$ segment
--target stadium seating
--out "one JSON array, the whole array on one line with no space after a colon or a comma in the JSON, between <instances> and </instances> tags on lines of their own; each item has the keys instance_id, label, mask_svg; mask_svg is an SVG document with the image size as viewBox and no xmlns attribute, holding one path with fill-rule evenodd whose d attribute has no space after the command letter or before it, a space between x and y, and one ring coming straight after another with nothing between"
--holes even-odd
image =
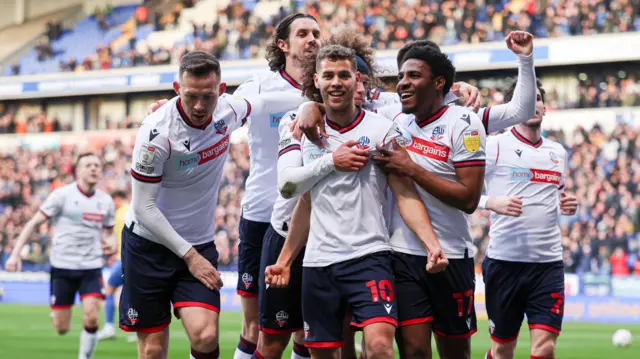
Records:
<instances>
[{"instance_id":1,"label":"stadium seating","mask_svg":"<svg viewBox=\"0 0 640 359\"><path fill-rule=\"evenodd\" d=\"M162 61L150 61L148 55L164 50L174 62L188 49L204 49L223 59L241 59L263 57L264 45L271 35L274 24L292 8L317 16L325 36L347 27L355 28L368 37L376 49L400 48L406 41L428 38L442 45L449 45L503 40L511 30L527 30L538 38L634 31L640 28L640 13L626 0L594 1L582 7L577 0L562 0L551 2L547 9L531 0L466 1L462 9L456 5L460 2L427 0L420 1L400 0L353 2L324 1L284 0L232 2L228 0L199 0L190 8L175 7L167 14L158 13L153 24L132 25L125 38L133 37L140 60L102 61L93 68L105 68L129 66L145 66L166 63ZM134 17L136 5L115 7L108 19L110 30L101 31L94 16L80 21L59 40L51 43L53 57L45 61L39 61L36 49L20 60L20 74L29 74L60 71L60 61L68 63L72 58L79 64L95 57L97 47L107 47L118 57L131 57L136 55L128 53L130 42L123 40L123 25ZM11 66L5 66L4 75L12 74Z\"/></svg>"}]
</instances>

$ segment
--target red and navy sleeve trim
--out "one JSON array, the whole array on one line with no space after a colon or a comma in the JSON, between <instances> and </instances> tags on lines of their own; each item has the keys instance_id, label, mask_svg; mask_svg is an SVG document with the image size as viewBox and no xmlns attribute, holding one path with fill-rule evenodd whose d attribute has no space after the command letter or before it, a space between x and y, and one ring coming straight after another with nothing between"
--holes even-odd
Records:
<instances>
[{"instance_id":1,"label":"red and navy sleeve trim","mask_svg":"<svg viewBox=\"0 0 640 359\"><path fill-rule=\"evenodd\" d=\"M477 167L485 167L485 160L469 160L471 161L466 161L454 162L453 164L455 168Z\"/></svg>"},{"instance_id":2,"label":"red and navy sleeve trim","mask_svg":"<svg viewBox=\"0 0 640 359\"><path fill-rule=\"evenodd\" d=\"M250 103L250 102L245 99L245 101L247 105L247 112L245 116L242 120L242 124L243 126L246 122L248 117L250 117L252 111L252 107Z\"/></svg>"},{"instance_id":3,"label":"red and navy sleeve trim","mask_svg":"<svg viewBox=\"0 0 640 359\"><path fill-rule=\"evenodd\" d=\"M487 135L488 133L489 135L489 130L488 126L489 120L490 108L488 107L484 109L482 120L482 123L485 129Z\"/></svg>"},{"instance_id":4,"label":"red and navy sleeve trim","mask_svg":"<svg viewBox=\"0 0 640 359\"><path fill-rule=\"evenodd\" d=\"M301 146L298 144L293 144L286 147L279 151L278 156L279 157L291 151L297 150L301 150Z\"/></svg>"},{"instance_id":5,"label":"red and navy sleeve trim","mask_svg":"<svg viewBox=\"0 0 640 359\"><path fill-rule=\"evenodd\" d=\"M148 176L142 175L136 172L132 169L131 168L130 172L133 178L141 182L152 183L157 183L161 182L162 178L162 176Z\"/></svg>"}]
</instances>

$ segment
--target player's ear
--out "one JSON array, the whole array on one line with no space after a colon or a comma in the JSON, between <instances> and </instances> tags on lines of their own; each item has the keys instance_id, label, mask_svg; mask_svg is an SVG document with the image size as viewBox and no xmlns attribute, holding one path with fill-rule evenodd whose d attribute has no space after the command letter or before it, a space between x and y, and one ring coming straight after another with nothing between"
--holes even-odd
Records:
<instances>
[{"instance_id":1,"label":"player's ear","mask_svg":"<svg viewBox=\"0 0 640 359\"><path fill-rule=\"evenodd\" d=\"M445 85L446 83L446 79L442 76L440 76L435 79L435 87L437 90L441 90Z\"/></svg>"},{"instance_id":2,"label":"player's ear","mask_svg":"<svg viewBox=\"0 0 640 359\"><path fill-rule=\"evenodd\" d=\"M176 93L176 94L180 95L180 85L178 81L174 81L173 84L173 88Z\"/></svg>"},{"instance_id":3,"label":"player's ear","mask_svg":"<svg viewBox=\"0 0 640 359\"><path fill-rule=\"evenodd\" d=\"M288 50L288 45L287 41L280 39L278 41L277 39L277 44L278 48L280 48L285 54L287 53L289 49Z\"/></svg>"},{"instance_id":4,"label":"player's ear","mask_svg":"<svg viewBox=\"0 0 640 359\"><path fill-rule=\"evenodd\" d=\"M313 77L314 79L314 83L315 87L319 89L320 88L318 82L318 78L317 73L314 73Z\"/></svg>"},{"instance_id":5,"label":"player's ear","mask_svg":"<svg viewBox=\"0 0 640 359\"><path fill-rule=\"evenodd\" d=\"M356 72L356 82L360 82L361 78L361 74L360 72Z\"/></svg>"},{"instance_id":6,"label":"player's ear","mask_svg":"<svg viewBox=\"0 0 640 359\"><path fill-rule=\"evenodd\" d=\"M222 82L219 86L219 95L224 94L226 90L227 86L228 85L224 82Z\"/></svg>"}]
</instances>

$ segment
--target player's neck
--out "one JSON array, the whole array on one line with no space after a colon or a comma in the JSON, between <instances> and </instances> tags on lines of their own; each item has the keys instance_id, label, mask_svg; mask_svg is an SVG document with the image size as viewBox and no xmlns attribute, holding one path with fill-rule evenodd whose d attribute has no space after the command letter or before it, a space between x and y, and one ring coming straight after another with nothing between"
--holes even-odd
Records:
<instances>
[{"instance_id":1,"label":"player's neck","mask_svg":"<svg viewBox=\"0 0 640 359\"><path fill-rule=\"evenodd\" d=\"M518 124L517 126L516 124L516 129L520 135L521 135L525 138L532 143L537 143L541 138L541 128L540 126L536 127L531 127L524 124Z\"/></svg>"},{"instance_id":2,"label":"player's neck","mask_svg":"<svg viewBox=\"0 0 640 359\"><path fill-rule=\"evenodd\" d=\"M325 106L325 112L328 119L332 122L344 127L350 124L354 120L356 112L360 110L353 104L345 108L340 110L333 110L327 106Z\"/></svg>"},{"instance_id":3,"label":"player's neck","mask_svg":"<svg viewBox=\"0 0 640 359\"><path fill-rule=\"evenodd\" d=\"M90 196L94 194L95 192L95 185L90 185L82 181L78 180L77 183L77 185L81 192L86 195Z\"/></svg>"},{"instance_id":4,"label":"player's neck","mask_svg":"<svg viewBox=\"0 0 640 359\"><path fill-rule=\"evenodd\" d=\"M302 84L303 80L303 71L302 66L298 65L299 61L295 61L294 59L289 57L288 59L287 57L285 64L284 71L294 79L298 84Z\"/></svg>"},{"instance_id":5,"label":"player's neck","mask_svg":"<svg viewBox=\"0 0 640 359\"><path fill-rule=\"evenodd\" d=\"M433 102L427 103L416 111L415 115L417 119L421 119L420 120L428 118L437 112L441 109L443 105L443 101L444 101L442 96L438 96Z\"/></svg>"}]
</instances>

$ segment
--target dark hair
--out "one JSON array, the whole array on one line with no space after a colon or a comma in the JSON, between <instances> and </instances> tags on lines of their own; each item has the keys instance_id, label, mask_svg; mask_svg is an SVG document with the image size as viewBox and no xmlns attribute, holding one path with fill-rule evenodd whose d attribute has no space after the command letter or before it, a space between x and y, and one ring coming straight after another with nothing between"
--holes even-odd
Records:
<instances>
[{"instance_id":1,"label":"dark hair","mask_svg":"<svg viewBox=\"0 0 640 359\"><path fill-rule=\"evenodd\" d=\"M101 160L100 156L94 153L90 152L86 152L79 154L75 162L72 167L72 173L75 177L75 173L78 166L81 160L86 157L90 157L94 156Z\"/></svg>"},{"instance_id":2,"label":"dark hair","mask_svg":"<svg viewBox=\"0 0 640 359\"><path fill-rule=\"evenodd\" d=\"M276 28L276 32L272 42L267 45L266 53L266 57L271 71L277 71L286 65L286 57L283 51L279 48L278 43L279 40L288 41L290 34L291 24L298 19L310 19L316 22L318 21L312 15L300 13L287 15L281 22L279 22Z\"/></svg>"},{"instance_id":3,"label":"dark hair","mask_svg":"<svg viewBox=\"0 0 640 359\"><path fill-rule=\"evenodd\" d=\"M179 68L179 77L180 79L185 72L197 77L205 76L213 72L214 72L219 79L221 76L221 69L220 64L216 57L209 53L202 51L193 51L186 54L181 58Z\"/></svg>"},{"instance_id":4,"label":"dark hair","mask_svg":"<svg viewBox=\"0 0 640 359\"><path fill-rule=\"evenodd\" d=\"M404 61L402 61L407 52L412 48L417 47L429 47L437 49L439 51L441 51L440 47L434 42L430 40L417 40L406 44L400 49L397 55L397 65L399 70Z\"/></svg>"},{"instance_id":5,"label":"dark hair","mask_svg":"<svg viewBox=\"0 0 640 359\"><path fill-rule=\"evenodd\" d=\"M352 65L352 70L356 72L356 54L354 50L344 46L335 44L322 46L318 52L316 57L303 63L303 81L301 89L303 93L311 100L322 103L323 101L319 90L315 86L313 75L318 72L321 62L326 59L333 61L342 60L349 60Z\"/></svg>"},{"instance_id":6,"label":"dark hair","mask_svg":"<svg viewBox=\"0 0 640 359\"><path fill-rule=\"evenodd\" d=\"M401 61L399 62L400 66L409 59L415 59L423 61L429 66L434 77L439 77L441 76L445 78L445 84L443 88L443 92L444 94L448 93L453 83L455 76L455 68L447 55L434 47L426 46L414 46L407 51Z\"/></svg>"},{"instance_id":7,"label":"dark hair","mask_svg":"<svg viewBox=\"0 0 640 359\"><path fill-rule=\"evenodd\" d=\"M115 199L116 198L127 199L127 195L124 191L120 190L115 190L111 195L111 197Z\"/></svg>"},{"instance_id":8,"label":"dark hair","mask_svg":"<svg viewBox=\"0 0 640 359\"><path fill-rule=\"evenodd\" d=\"M379 78L380 71L375 62L375 50L371 48L368 42L354 30L349 29L342 31L337 35L333 35L323 43L323 47L331 45L339 45L350 49L354 51L356 56L362 58L369 70L370 83L376 88L384 87L384 83ZM315 88L313 76L316 71L316 57L303 64L303 76L302 87L308 91L307 96L312 99L320 98L320 94L319 89ZM372 96L369 92L366 96Z\"/></svg>"},{"instance_id":9,"label":"dark hair","mask_svg":"<svg viewBox=\"0 0 640 359\"><path fill-rule=\"evenodd\" d=\"M510 101L511 101L514 92L517 84L517 80L514 80L504 91L504 102L506 103ZM538 78L536 78L536 85L541 94L542 101L544 104L545 100L545 95L546 93L542 86L541 80Z\"/></svg>"}]
</instances>

